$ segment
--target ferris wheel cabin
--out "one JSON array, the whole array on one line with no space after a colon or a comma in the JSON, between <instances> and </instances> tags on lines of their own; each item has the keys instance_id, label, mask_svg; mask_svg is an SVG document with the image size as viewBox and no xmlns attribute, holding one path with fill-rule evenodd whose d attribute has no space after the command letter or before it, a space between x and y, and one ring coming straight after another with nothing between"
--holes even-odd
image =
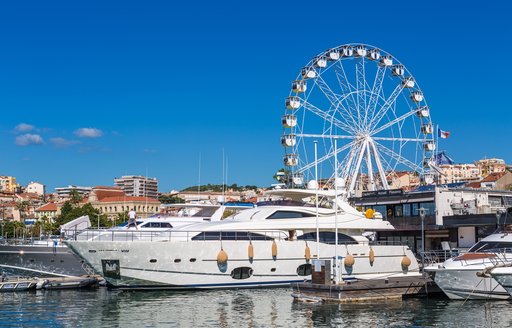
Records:
<instances>
[{"instance_id":1,"label":"ferris wheel cabin","mask_svg":"<svg viewBox=\"0 0 512 328\"><path fill-rule=\"evenodd\" d=\"M305 82L301 80L295 80L292 84L292 91L296 93L302 93L306 91L307 90L307 86Z\"/></svg>"},{"instance_id":2,"label":"ferris wheel cabin","mask_svg":"<svg viewBox=\"0 0 512 328\"><path fill-rule=\"evenodd\" d=\"M284 115L282 118L282 124L284 128L292 128L296 126L297 124L297 118L295 115L287 114L289 115Z\"/></svg>"},{"instance_id":3,"label":"ferris wheel cabin","mask_svg":"<svg viewBox=\"0 0 512 328\"><path fill-rule=\"evenodd\" d=\"M281 138L281 144L285 147L292 147L296 145L296 135L292 134L288 135L283 135Z\"/></svg>"},{"instance_id":4,"label":"ferris wheel cabin","mask_svg":"<svg viewBox=\"0 0 512 328\"><path fill-rule=\"evenodd\" d=\"M305 66L307 67L302 68L301 73L303 79L315 78L317 75L315 69L311 67Z\"/></svg>"},{"instance_id":5,"label":"ferris wheel cabin","mask_svg":"<svg viewBox=\"0 0 512 328\"><path fill-rule=\"evenodd\" d=\"M289 109L294 110L292 109L297 109L301 106L300 99L297 97L288 97L285 102L286 108Z\"/></svg>"}]
</instances>

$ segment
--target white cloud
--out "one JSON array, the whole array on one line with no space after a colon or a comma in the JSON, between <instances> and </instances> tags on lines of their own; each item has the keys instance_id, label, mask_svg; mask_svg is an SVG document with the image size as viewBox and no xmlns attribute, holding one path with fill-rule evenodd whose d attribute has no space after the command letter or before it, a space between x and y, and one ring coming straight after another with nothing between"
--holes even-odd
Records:
<instances>
[{"instance_id":1,"label":"white cloud","mask_svg":"<svg viewBox=\"0 0 512 328\"><path fill-rule=\"evenodd\" d=\"M15 141L16 145L21 146L36 145L40 145L44 143L44 142L41 136L37 134L25 134L17 136Z\"/></svg>"},{"instance_id":2,"label":"white cloud","mask_svg":"<svg viewBox=\"0 0 512 328\"><path fill-rule=\"evenodd\" d=\"M71 146L80 142L76 140L69 140L59 137L55 137L57 138L51 138L50 141L55 147L62 148Z\"/></svg>"},{"instance_id":3,"label":"white cloud","mask_svg":"<svg viewBox=\"0 0 512 328\"><path fill-rule=\"evenodd\" d=\"M19 123L15 128L16 131L19 132L28 132L34 129L34 126L26 123Z\"/></svg>"},{"instance_id":4,"label":"white cloud","mask_svg":"<svg viewBox=\"0 0 512 328\"><path fill-rule=\"evenodd\" d=\"M75 130L74 134L78 136L78 137L91 138L95 138L100 137L104 134L103 133L101 130L94 128L82 128Z\"/></svg>"}]
</instances>

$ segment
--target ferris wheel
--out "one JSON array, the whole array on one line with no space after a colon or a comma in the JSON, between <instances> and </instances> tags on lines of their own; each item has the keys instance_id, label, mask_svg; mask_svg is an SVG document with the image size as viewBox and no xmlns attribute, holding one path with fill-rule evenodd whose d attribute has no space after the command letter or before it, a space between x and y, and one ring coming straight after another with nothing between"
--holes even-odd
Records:
<instances>
[{"instance_id":1,"label":"ferris wheel","mask_svg":"<svg viewBox=\"0 0 512 328\"><path fill-rule=\"evenodd\" d=\"M290 187L304 187L308 181L316 181L316 177L325 180L327 184L343 186L348 195L354 195L360 191L390 189L402 171L412 172L416 179L430 182L435 149L434 130L426 100L416 81L404 65L388 53L375 47L363 44L347 44L330 49L316 56L302 68L297 78L292 82L291 91L285 102L285 113L282 117L283 131L281 142L285 149L284 162L287 172L286 181Z\"/></svg>"}]
</instances>

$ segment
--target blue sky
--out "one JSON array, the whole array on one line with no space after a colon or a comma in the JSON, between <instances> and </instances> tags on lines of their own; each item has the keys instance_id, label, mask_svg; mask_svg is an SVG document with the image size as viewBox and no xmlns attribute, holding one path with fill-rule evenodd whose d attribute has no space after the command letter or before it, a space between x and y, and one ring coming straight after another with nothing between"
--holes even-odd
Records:
<instances>
[{"instance_id":1,"label":"blue sky","mask_svg":"<svg viewBox=\"0 0 512 328\"><path fill-rule=\"evenodd\" d=\"M475 5L470 2L391 2L373 1L291 2L196 1L192 3L164 1L15 1L0 4L0 150L0 175L14 175L22 185L34 180L46 184L50 192L55 187L69 185L113 185L113 178L130 173L158 177L160 192L198 184L201 156L200 183L222 183L223 151L227 159L227 183L269 186L276 170L282 167L283 150L279 141L282 131L280 119L284 111L283 101L300 69L315 55L331 47L353 42L371 44L386 50L405 64L421 86L430 107L433 121L453 134L439 145L457 162L470 162L485 157L498 157L512 163L512 151L508 144L512 110L509 99L512 69L508 61L511 50L510 5L493 1Z\"/></svg>"}]
</instances>

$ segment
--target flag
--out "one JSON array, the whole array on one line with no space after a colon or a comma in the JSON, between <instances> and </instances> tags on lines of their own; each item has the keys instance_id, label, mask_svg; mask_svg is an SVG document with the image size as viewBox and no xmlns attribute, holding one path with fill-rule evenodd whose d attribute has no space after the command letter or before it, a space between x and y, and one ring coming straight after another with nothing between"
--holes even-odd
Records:
<instances>
[{"instance_id":1,"label":"flag","mask_svg":"<svg viewBox=\"0 0 512 328\"><path fill-rule=\"evenodd\" d=\"M445 139L449 137L450 136L450 132L446 131L444 131L438 128L438 137L442 139Z\"/></svg>"}]
</instances>

